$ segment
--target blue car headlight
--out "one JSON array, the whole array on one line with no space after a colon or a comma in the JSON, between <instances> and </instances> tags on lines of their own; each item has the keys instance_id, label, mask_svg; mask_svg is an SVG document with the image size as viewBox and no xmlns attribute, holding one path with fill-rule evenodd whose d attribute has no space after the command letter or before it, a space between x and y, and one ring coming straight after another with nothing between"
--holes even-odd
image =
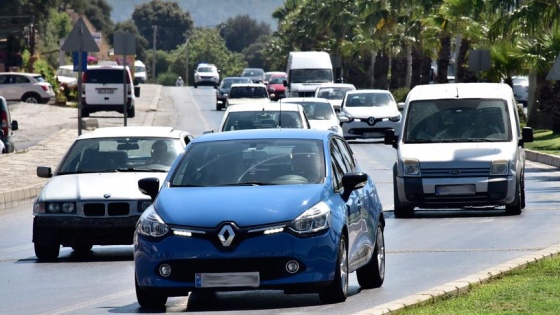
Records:
<instances>
[{"instance_id":1,"label":"blue car headlight","mask_svg":"<svg viewBox=\"0 0 560 315\"><path fill-rule=\"evenodd\" d=\"M323 202L319 202L304 212L291 222L289 223L288 227L294 232L299 234L314 233L327 229L328 229L331 223L331 211L327 204Z\"/></svg>"},{"instance_id":2,"label":"blue car headlight","mask_svg":"<svg viewBox=\"0 0 560 315\"><path fill-rule=\"evenodd\" d=\"M169 227L167 226L156 212L153 206L146 209L146 210L141 216L137 224L136 230L138 234L150 237L161 237L169 232Z\"/></svg>"}]
</instances>

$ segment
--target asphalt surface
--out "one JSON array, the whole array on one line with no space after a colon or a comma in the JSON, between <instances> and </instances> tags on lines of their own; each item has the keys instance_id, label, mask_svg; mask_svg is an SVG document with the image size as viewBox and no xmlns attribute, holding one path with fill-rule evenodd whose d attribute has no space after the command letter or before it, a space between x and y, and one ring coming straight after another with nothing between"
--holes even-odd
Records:
<instances>
[{"instance_id":1,"label":"asphalt surface","mask_svg":"<svg viewBox=\"0 0 560 315\"><path fill-rule=\"evenodd\" d=\"M0 212L19 204L28 203L37 196L48 179L40 178L36 175L36 166L49 166L55 169L61 159L78 135L77 119L75 123L62 123L55 117L48 117L48 109L41 112L46 123L45 128L51 128L52 135L38 142L34 143L24 150L19 150L15 153L0 155ZM455 295L465 292L473 285L486 282L512 270L536 261L558 255L560 251L560 245L558 245L511 261L487 270L472 275L399 300L384 304L377 307L360 312L361 315L370 314L386 314L395 313L404 308L419 304L429 303L444 296ZM142 85L143 96L136 101L137 111L144 111L148 113L141 119L129 120L129 125L152 125L160 96L161 85ZM554 156L526 150L526 159L560 168L560 158ZM89 132L99 124L93 118L84 118L82 125L82 133ZM52 128L57 129L56 133Z\"/></svg>"}]
</instances>

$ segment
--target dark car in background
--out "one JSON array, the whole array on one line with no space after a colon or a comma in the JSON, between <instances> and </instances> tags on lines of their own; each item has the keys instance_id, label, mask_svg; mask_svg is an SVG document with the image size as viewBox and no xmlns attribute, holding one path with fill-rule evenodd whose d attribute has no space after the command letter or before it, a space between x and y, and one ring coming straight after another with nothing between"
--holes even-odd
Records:
<instances>
[{"instance_id":1,"label":"dark car in background","mask_svg":"<svg viewBox=\"0 0 560 315\"><path fill-rule=\"evenodd\" d=\"M0 153L10 153L15 151L15 147L12 138L12 131L17 130L18 128L18 122L11 119L10 111L5 98L0 96L0 134L2 150L0 150Z\"/></svg>"},{"instance_id":2,"label":"dark car in background","mask_svg":"<svg viewBox=\"0 0 560 315\"><path fill-rule=\"evenodd\" d=\"M224 108L225 108L225 104L231 88L232 84L237 83L252 83L252 79L245 77L227 77L223 78L220 84L217 88L216 95L216 110L219 111Z\"/></svg>"},{"instance_id":3,"label":"dark car in background","mask_svg":"<svg viewBox=\"0 0 560 315\"><path fill-rule=\"evenodd\" d=\"M253 82L254 83L264 83L265 77L265 73L263 69L259 68L245 68L242 73L241 76L250 78Z\"/></svg>"}]
</instances>

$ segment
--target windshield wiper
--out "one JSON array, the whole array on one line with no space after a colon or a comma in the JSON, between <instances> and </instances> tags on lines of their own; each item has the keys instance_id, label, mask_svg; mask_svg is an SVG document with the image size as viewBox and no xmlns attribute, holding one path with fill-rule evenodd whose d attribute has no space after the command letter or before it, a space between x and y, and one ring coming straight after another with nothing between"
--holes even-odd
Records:
<instances>
[{"instance_id":1,"label":"windshield wiper","mask_svg":"<svg viewBox=\"0 0 560 315\"><path fill-rule=\"evenodd\" d=\"M160 168L121 168L123 169L118 169L115 171L122 172L168 172L168 169Z\"/></svg>"},{"instance_id":2,"label":"windshield wiper","mask_svg":"<svg viewBox=\"0 0 560 315\"><path fill-rule=\"evenodd\" d=\"M248 182L230 183L231 184L217 185L220 186L256 186L273 185L277 185L273 183L268 183L256 181L248 181Z\"/></svg>"}]
</instances>

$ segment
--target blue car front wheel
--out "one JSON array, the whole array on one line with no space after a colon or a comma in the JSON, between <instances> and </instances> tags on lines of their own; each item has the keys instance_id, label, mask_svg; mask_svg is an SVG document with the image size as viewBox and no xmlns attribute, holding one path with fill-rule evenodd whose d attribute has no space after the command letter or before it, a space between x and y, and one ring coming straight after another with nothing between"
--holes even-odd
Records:
<instances>
[{"instance_id":1,"label":"blue car front wheel","mask_svg":"<svg viewBox=\"0 0 560 315\"><path fill-rule=\"evenodd\" d=\"M336 303L343 302L346 300L348 293L348 264L346 244L346 238L344 234L343 234L340 240L338 248L338 254L336 267L335 276L332 283L328 286L319 292L319 296L321 300L325 303Z\"/></svg>"}]
</instances>

